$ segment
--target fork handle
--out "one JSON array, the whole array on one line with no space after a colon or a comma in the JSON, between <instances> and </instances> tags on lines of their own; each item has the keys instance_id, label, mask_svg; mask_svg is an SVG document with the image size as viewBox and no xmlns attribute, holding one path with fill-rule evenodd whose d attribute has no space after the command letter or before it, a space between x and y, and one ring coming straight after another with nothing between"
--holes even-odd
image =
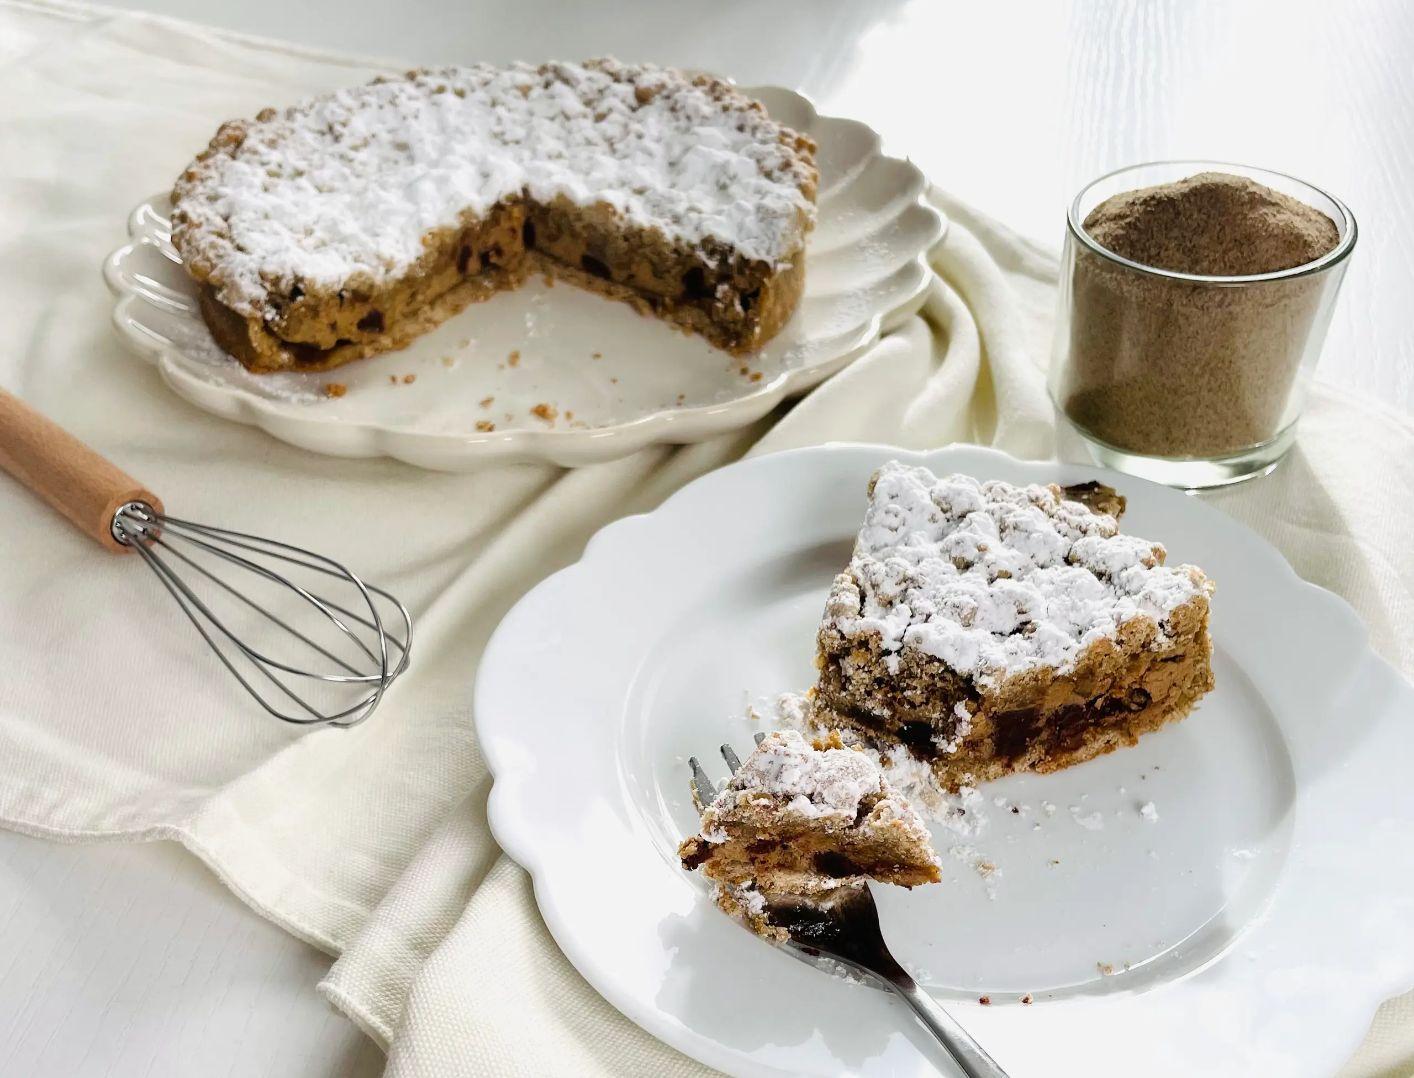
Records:
<instances>
[{"instance_id":1,"label":"fork handle","mask_svg":"<svg viewBox=\"0 0 1414 1078\"><path fill-rule=\"evenodd\" d=\"M1008 1078L1007 1074L962 1026L942 1007L905 974L902 978L885 978L889 987L904 999L924 1026L929 1030L957 1064L967 1078Z\"/></svg>"}]
</instances>

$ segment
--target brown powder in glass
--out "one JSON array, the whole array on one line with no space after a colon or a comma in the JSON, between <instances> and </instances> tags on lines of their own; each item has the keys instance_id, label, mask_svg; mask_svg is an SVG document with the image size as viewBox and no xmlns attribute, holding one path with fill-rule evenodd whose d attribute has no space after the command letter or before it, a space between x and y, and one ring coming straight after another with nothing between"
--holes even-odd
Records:
<instances>
[{"instance_id":1,"label":"brown powder in glass","mask_svg":"<svg viewBox=\"0 0 1414 1078\"><path fill-rule=\"evenodd\" d=\"M1224 455L1266 442L1280 432L1289 398L1323 294L1323 274L1248 284L1189 282L1137 271L1076 244L1070 287L1072 292L1067 364L1061 374L1059 399L1067 415L1087 433L1120 449L1156 456L1193 457ZM1083 221L1084 230L1097 244L1131 261L1169 271L1216 276L1240 276L1276 272L1313 262L1337 246L1338 230L1329 217L1304 203L1244 178L1220 173L1201 173L1177 182L1118 194L1097 206Z\"/></svg>"}]
</instances>

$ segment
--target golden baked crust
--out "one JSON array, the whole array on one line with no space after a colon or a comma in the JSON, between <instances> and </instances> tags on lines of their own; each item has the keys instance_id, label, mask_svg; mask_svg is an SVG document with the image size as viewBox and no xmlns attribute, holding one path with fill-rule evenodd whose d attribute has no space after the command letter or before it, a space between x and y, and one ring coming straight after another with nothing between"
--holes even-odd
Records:
<instances>
[{"instance_id":1,"label":"golden baked crust","mask_svg":"<svg viewBox=\"0 0 1414 1078\"><path fill-rule=\"evenodd\" d=\"M225 125L174 186L173 243L201 290L201 310L217 341L252 371L321 370L404 345L470 302L519 285L531 272L544 271L631 304L737 353L756 351L790 319L804 287L804 239L812 223L817 174L811 140L769 120L762 107L719 80L609 61L420 71Z\"/></svg>"}]
</instances>

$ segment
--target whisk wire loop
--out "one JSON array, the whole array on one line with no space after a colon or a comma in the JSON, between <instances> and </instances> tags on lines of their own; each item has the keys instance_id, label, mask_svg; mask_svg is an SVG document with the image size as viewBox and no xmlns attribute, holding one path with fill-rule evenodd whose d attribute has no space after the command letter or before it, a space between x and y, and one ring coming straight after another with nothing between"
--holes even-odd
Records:
<instances>
[{"instance_id":1,"label":"whisk wire loop","mask_svg":"<svg viewBox=\"0 0 1414 1078\"><path fill-rule=\"evenodd\" d=\"M408 667L413 625L407 609L390 593L368 584L338 562L311 551L266 538L166 516L141 502L130 502L117 509L111 526L116 541L137 551L225 667L267 713L295 725L354 725L371 715L394 680ZM277 626L306 648L336 666L338 672L314 670L277 659L247 644L172 565L169 556L270 624ZM296 609L317 611L320 624L338 631L334 639L362 654L345 658L223 576L200 562L193 552L217 558L299 600ZM311 571L353 588L358 598L350 608L295 581L284 569L285 565ZM282 676L344 689L368 687L353 703L313 703L287 684ZM390 630L374 596L392 608L402 628ZM294 713L267 698L271 687L297 707ZM257 556L282 564L280 572L258 561ZM270 686L252 680L249 673L259 674ZM237 667L240 658L251 667L247 672ZM192 551L180 549L173 540L188 544Z\"/></svg>"},{"instance_id":2,"label":"whisk wire loop","mask_svg":"<svg viewBox=\"0 0 1414 1078\"><path fill-rule=\"evenodd\" d=\"M375 631L381 631L382 619L378 616L376 606L369 599L369 593L381 597L398 610L405 623L405 638L411 631L410 617L397 599L385 590L362 580L341 564L323 555L272 539L165 516L160 517L165 524L218 537L232 545L284 561L330 576L347 580L357 587L372 610L374 622L329 600L324 600L325 605ZM402 657L394 674L401 673L407 664L408 648L395 636L388 636L389 640L399 649ZM317 559L308 562L305 558Z\"/></svg>"},{"instance_id":3,"label":"whisk wire loop","mask_svg":"<svg viewBox=\"0 0 1414 1078\"><path fill-rule=\"evenodd\" d=\"M288 588L322 613L373 662L386 666L386 646L382 654L376 656L346 624L333 614L330 605L286 577L239 555L226 553L216 546L190 536L183 536L184 540L202 549L221 557L270 581ZM355 675L344 680L355 682L369 682L382 680L383 674L357 675L353 667L336 657L275 615L239 593L226 582L167 542L161 533L150 539L154 545L162 547L272 622L282 626L306 643ZM278 662L233 639L234 643L253 658L296 674L306 674L310 672ZM373 624L382 639L380 618Z\"/></svg>"}]
</instances>

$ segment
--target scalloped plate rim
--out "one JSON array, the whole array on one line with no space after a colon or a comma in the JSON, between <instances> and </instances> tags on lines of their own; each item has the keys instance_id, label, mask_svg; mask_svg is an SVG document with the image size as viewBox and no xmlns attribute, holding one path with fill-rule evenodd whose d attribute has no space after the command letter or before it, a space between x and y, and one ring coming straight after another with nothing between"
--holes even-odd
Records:
<instances>
[{"instance_id":1,"label":"scalloped plate rim","mask_svg":"<svg viewBox=\"0 0 1414 1078\"><path fill-rule=\"evenodd\" d=\"M498 845L531 875L536 901L550 933L572 964L610 1003L651 1034L704 1063L731 1073L778 1073L670 1017L615 980L600 946L576 934L562 910L561 897L571 880L556 878L556 868L535 853L535 836L518 822L517 797L533 796L534 782L524 768L514 766L507 746L515 740L496 729L491 685L514 624L513 607L489 639L475 677L473 708L479 743L494 780L488 800L488 822ZM922 452L872 443L831 443L749 458L716 470L680 488L650 512L623 517L604 526L588 542L579 560L546 578L517 602L517 609L539 595L562 590L584 574L593 574L595 564L612 545L631 541L634 530L652 518L668 519L708 486L732 483L734 476L772 461L842 453L868 453L881 460L894 457L930 466L955 454L981 461L1001 461L1041 481L1049 471L1052 481L1090 478L1157 490L1160 497L1184 497L1179 493L1136 478L1085 465L1020 460L993 448L960 443ZM1370 647L1367 627L1345 599L1300 577L1276 546L1215 507L1189 497L1188 505L1195 515L1240 537L1246 552L1259 561L1262 572L1282 582L1302 608L1339 625L1338 633L1358 641L1362 660L1375 671L1384 689L1401 696L1414 714L1414 687ZM1353 1002L1351 986L1342 985L1343 1036L1332 1037L1329 1023L1320 1022L1309 1053L1313 1076L1341 1066L1361 1042L1376 1009L1389 997L1414 987L1413 952L1385 975L1370 974ZM1208 967L1231 961L1242 951L1243 933L1210 962L1163 987L1178 988ZM1152 993L1119 993L1094 1005L1115 1007ZM1362 960L1377 945L1364 932ZM1414 740L1410 730L1398 730L1407 743ZM987 1018L1015 1008L992 1008ZM1356 958L1347 958L1347 968L1360 965ZM1280 886L1289 884L1284 867Z\"/></svg>"}]
</instances>

